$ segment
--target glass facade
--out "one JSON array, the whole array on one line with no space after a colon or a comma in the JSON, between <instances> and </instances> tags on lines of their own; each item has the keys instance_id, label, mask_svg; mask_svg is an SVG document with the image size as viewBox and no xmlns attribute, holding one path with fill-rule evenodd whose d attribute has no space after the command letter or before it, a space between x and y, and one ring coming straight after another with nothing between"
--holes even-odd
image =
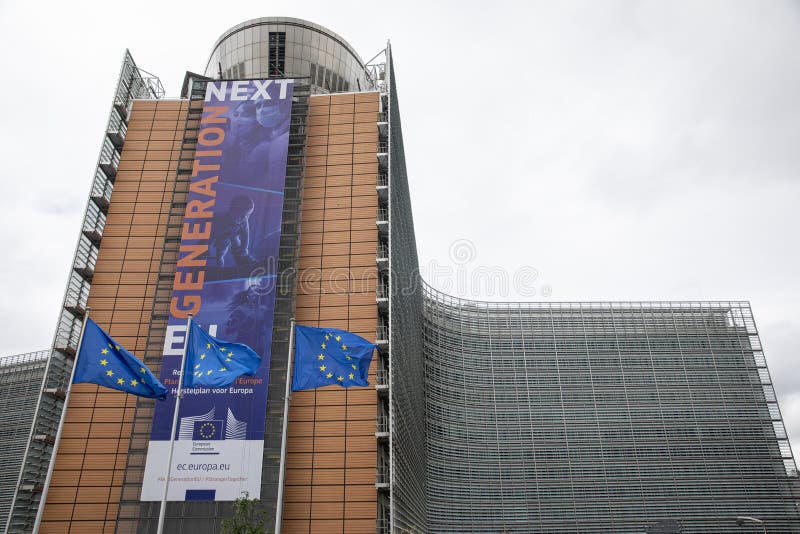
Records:
<instances>
[{"instance_id":1,"label":"glass facade","mask_svg":"<svg viewBox=\"0 0 800 534\"><path fill-rule=\"evenodd\" d=\"M250 20L235 26L224 33L214 46L205 71L207 77L236 79L247 78L287 77L308 80L312 94L374 90L374 85L367 72L363 61L351 46L341 37L324 27L304 20L285 17L266 17Z\"/></svg>"},{"instance_id":2,"label":"glass facade","mask_svg":"<svg viewBox=\"0 0 800 534\"><path fill-rule=\"evenodd\" d=\"M454 299L427 287L425 291L425 337L428 439L428 498L430 529L434 532L644 532L665 520L677 520L685 532L742 532L736 516L758 517L770 532L796 532L800 529L795 490L797 473L748 302L562 303L487 303Z\"/></svg>"},{"instance_id":3,"label":"glass facade","mask_svg":"<svg viewBox=\"0 0 800 534\"><path fill-rule=\"evenodd\" d=\"M47 362L49 351L35 352L0 358L0 412L4 417L3 431L0 435L0 525L5 528L8 518L26 448L31 437L31 424L37 405Z\"/></svg>"},{"instance_id":4,"label":"glass facade","mask_svg":"<svg viewBox=\"0 0 800 534\"><path fill-rule=\"evenodd\" d=\"M387 65L389 84L386 99L388 114L388 134L384 142L388 157L385 165L388 172L388 220L389 269L387 275L390 291L389 316L381 318L389 325L389 344L384 357L388 360L391 379L389 391L391 428L390 444L391 452L391 496L389 517L394 531L407 532L427 532L426 489L426 454L424 364L422 337L423 304L411 204L405 160L397 88L390 48L387 48Z\"/></svg>"}]
</instances>

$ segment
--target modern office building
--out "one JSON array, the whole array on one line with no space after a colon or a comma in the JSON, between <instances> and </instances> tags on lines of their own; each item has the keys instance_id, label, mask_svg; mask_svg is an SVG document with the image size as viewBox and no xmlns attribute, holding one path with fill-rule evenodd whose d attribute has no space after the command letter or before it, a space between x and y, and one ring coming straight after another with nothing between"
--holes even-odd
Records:
<instances>
[{"instance_id":1,"label":"modern office building","mask_svg":"<svg viewBox=\"0 0 800 534\"><path fill-rule=\"evenodd\" d=\"M0 414L3 414L3 430L0 434L0 524L5 525L18 481L18 477L26 448L31 439L31 423L39 401L49 351L39 351L0 358ZM45 443L38 439L33 446L45 447ZM53 409L52 405L44 409ZM43 398L45 403L49 398Z\"/></svg>"},{"instance_id":2,"label":"modern office building","mask_svg":"<svg viewBox=\"0 0 800 534\"><path fill-rule=\"evenodd\" d=\"M424 326L428 409L428 525L433 532L592 532L676 532L656 529L659 523L673 520L686 532L762 532L800 532L796 490L797 472L748 302L485 303L452 298L426 286Z\"/></svg>"},{"instance_id":3,"label":"modern office building","mask_svg":"<svg viewBox=\"0 0 800 534\"><path fill-rule=\"evenodd\" d=\"M744 303L635 303L491 304L452 299L423 284L419 272L392 51L388 46L366 63L340 36L309 21L262 17L232 27L215 43L204 74L186 74L180 98L168 99L159 80L138 67L126 51L44 382L43 391L11 505L8 532L29 532L41 508L42 532L155 532L160 503L150 500L155 427L165 405L91 385L73 386L45 505L39 506L69 374L86 312L115 338L169 380L169 353L182 288L192 286L184 272L203 209L194 195L213 191L199 182L223 135L241 134L214 124L227 120L207 102L242 91L245 99L292 85L275 231L212 239L216 274L232 272L224 257L231 251L236 268L246 264L240 294L226 310L238 320L219 323L220 331L251 335L243 326L266 310L271 319L267 340L269 362L257 457L247 456L247 465L258 465L256 486L267 517L276 513L291 317L301 324L350 330L376 343L378 349L370 371L372 387L329 387L293 393L289 412L283 532L641 532L680 524L685 532L741 532L765 526L772 532L800 531L794 462L748 304ZM205 488L169 498L165 532L216 533L232 506ZM195 422L218 421L228 429L243 428L237 414L211 412L181 419L191 442ZM227 117L251 115L250 124L276 123L262 103L236 105ZM275 239L275 253L265 260L256 253L260 240ZM235 196L227 206L231 213L245 201ZM269 153L255 143L246 153Z\"/></svg>"}]
</instances>

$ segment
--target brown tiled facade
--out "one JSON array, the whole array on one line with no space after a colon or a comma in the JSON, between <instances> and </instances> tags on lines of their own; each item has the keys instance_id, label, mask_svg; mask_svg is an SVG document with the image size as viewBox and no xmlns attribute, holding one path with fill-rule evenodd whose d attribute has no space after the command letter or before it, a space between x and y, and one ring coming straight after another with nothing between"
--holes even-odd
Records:
<instances>
[{"instance_id":1,"label":"brown tiled facade","mask_svg":"<svg viewBox=\"0 0 800 534\"><path fill-rule=\"evenodd\" d=\"M378 314L375 297L378 274L376 264L377 233L376 224L378 202L376 192L378 165L376 157L378 138L376 122L379 105L378 92L311 97L309 108L299 264L296 319L299 324L342 328L374 341ZM293 393L290 411L284 518L284 532L374 532L377 504L375 481L377 458L376 427L377 399L374 387L344 389L334 386ZM375 384L375 364L373 360L369 381Z\"/></svg>"},{"instance_id":2,"label":"brown tiled facade","mask_svg":"<svg viewBox=\"0 0 800 534\"><path fill-rule=\"evenodd\" d=\"M93 319L129 350L141 354L146 343L155 284L159 269L163 241L185 120L186 101L135 101L132 109L122 158L120 162L88 302ZM43 518L42 532L55 533L114 532L136 398L123 393L88 384L78 384L73 387Z\"/></svg>"},{"instance_id":3,"label":"brown tiled facade","mask_svg":"<svg viewBox=\"0 0 800 534\"><path fill-rule=\"evenodd\" d=\"M374 341L378 314L375 297L378 273L376 265L377 161L379 92L311 97L309 108L296 310L298 324L343 328ZM188 102L174 100L136 100L133 106L89 297L92 318L128 349L139 355L144 353ZM375 483L377 448L375 433L377 396L373 387L343 389L331 387L293 394L290 416L283 532L375 532L377 503ZM73 387L51 486L46 503L42 532L115 532L115 528L136 401L135 397L82 383ZM374 383L374 362L370 381Z\"/></svg>"}]
</instances>

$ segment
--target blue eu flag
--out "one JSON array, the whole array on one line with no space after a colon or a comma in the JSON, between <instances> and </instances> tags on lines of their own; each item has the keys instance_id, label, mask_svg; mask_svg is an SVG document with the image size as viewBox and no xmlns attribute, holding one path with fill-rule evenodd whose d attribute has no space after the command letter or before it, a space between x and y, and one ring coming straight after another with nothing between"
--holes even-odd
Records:
<instances>
[{"instance_id":1,"label":"blue eu flag","mask_svg":"<svg viewBox=\"0 0 800 534\"><path fill-rule=\"evenodd\" d=\"M229 387L240 375L255 375L261 363L261 357L252 349L246 345L221 340L211 336L192 320L190 324L185 364L183 376L183 388L191 388L204 386L218 388Z\"/></svg>"},{"instance_id":2,"label":"blue eu flag","mask_svg":"<svg viewBox=\"0 0 800 534\"><path fill-rule=\"evenodd\" d=\"M293 371L292 392L335 384L346 388L352 386L368 386L368 372L375 348L374 344L355 334L342 330L330 328L319 328L297 325Z\"/></svg>"},{"instance_id":3,"label":"blue eu flag","mask_svg":"<svg viewBox=\"0 0 800 534\"><path fill-rule=\"evenodd\" d=\"M80 351L77 357L73 383L91 383L149 398L166 399L167 389L142 362L120 345L91 319L87 318L84 330Z\"/></svg>"}]
</instances>

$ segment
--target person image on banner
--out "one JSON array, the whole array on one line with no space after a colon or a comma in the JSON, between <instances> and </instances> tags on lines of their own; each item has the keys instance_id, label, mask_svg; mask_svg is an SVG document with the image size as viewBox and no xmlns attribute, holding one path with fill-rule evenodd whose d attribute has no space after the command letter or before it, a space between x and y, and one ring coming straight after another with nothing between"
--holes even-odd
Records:
<instances>
[{"instance_id":1,"label":"person image on banner","mask_svg":"<svg viewBox=\"0 0 800 534\"><path fill-rule=\"evenodd\" d=\"M249 346L261 348L268 333L262 319L269 312L268 308L262 301L263 288L247 281L247 288L234 294L227 305L227 309L231 313L223 326L223 335L229 339L235 339Z\"/></svg>"},{"instance_id":2,"label":"person image on banner","mask_svg":"<svg viewBox=\"0 0 800 534\"><path fill-rule=\"evenodd\" d=\"M231 200L226 212L219 214L212 231L211 247L218 267L224 267L226 263L226 256L230 253L240 274L245 274L255 266L258 261L250 254L250 224L249 220L255 208L254 200L248 195L237 195Z\"/></svg>"},{"instance_id":3,"label":"person image on banner","mask_svg":"<svg viewBox=\"0 0 800 534\"><path fill-rule=\"evenodd\" d=\"M282 143L275 143L276 139L283 136L288 137L288 128L289 116L283 116L276 106L270 105L270 101L261 100L256 102L248 100L240 103L231 113L232 120L230 134L232 138L230 142L231 147L227 153L223 165L233 169L245 167L250 163L265 163L268 167L273 160L285 158L285 154L280 153L275 150Z\"/></svg>"}]
</instances>

